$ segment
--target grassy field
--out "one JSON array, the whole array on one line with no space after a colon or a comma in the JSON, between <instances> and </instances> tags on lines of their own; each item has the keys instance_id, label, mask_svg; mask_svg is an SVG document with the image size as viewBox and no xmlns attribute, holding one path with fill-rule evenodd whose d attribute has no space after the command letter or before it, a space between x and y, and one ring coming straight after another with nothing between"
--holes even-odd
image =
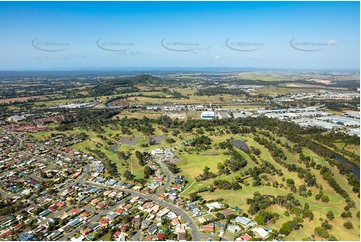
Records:
<instances>
[{"instance_id":1,"label":"grassy field","mask_svg":"<svg viewBox=\"0 0 361 242\"><path fill-rule=\"evenodd\" d=\"M347 144L347 146L345 143L341 143L337 142L339 143L334 143L337 147L341 149L345 149L345 150L353 153L360 154L360 146L356 145Z\"/></svg>"},{"instance_id":2,"label":"grassy field","mask_svg":"<svg viewBox=\"0 0 361 242\"><path fill-rule=\"evenodd\" d=\"M190 183L194 181L194 178L203 172L204 167L209 167L211 172L217 173L217 165L220 161L222 163L230 157L214 150L208 150L203 152L199 152L198 154L178 153L179 159L183 161L176 165L182 170L181 175L184 175Z\"/></svg>"}]
</instances>

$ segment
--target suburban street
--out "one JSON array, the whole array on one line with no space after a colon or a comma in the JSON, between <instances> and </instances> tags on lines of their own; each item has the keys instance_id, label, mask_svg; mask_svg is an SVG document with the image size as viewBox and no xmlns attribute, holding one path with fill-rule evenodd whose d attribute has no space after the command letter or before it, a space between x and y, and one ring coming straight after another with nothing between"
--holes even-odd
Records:
<instances>
[{"instance_id":1,"label":"suburban street","mask_svg":"<svg viewBox=\"0 0 361 242\"><path fill-rule=\"evenodd\" d=\"M192 231L192 236L193 240L200 240L201 236L198 227L190 216L177 206L159 198L149 195L144 194L133 190L117 188L112 187L113 190L121 191L129 193L134 196L142 197L142 198L146 199L151 200L156 203L161 205L167 207L172 210L176 213L181 215L186 221L188 225ZM102 185L97 183L89 182L85 182L92 185L96 187L104 188L108 188L111 186Z\"/></svg>"},{"instance_id":2,"label":"suburban street","mask_svg":"<svg viewBox=\"0 0 361 242\"><path fill-rule=\"evenodd\" d=\"M103 216L111 211L116 209L119 205L119 204L125 200L126 199L122 199L122 200L105 210L101 211L96 211L98 214L92 217L90 220L86 221L86 223L92 223L97 221ZM79 225L70 232L65 235L58 240L65 241L67 241L71 239L75 234L81 230L82 226L83 225ZM82 207L81 209L88 210L88 211L93 210L86 207Z\"/></svg>"},{"instance_id":3,"label":"suburban street","mask_svg":"<svg viewBox=\"0 0 361 242\"><path fill-rule=\"evenodd\" d=\"M166 164L162 161L162 157L160 156L155 159L155 160L161 167L164 172L165 172L167 179L166 183L159 189L156 191L156 195L160 195L161 194L166 190L170 188L172 180L173 180L173 176L172 172L171 172Z\"/></svg>"},{"instance_id":4,"label":"suburban street","mask_svg":"<svg viewBox=\"0 0 361 242\"><path fill-rule=\"evenodd\" d=\"M76 184L82 184L86 183L96 187L109 189L110 188L113 190L129 193L132 197L137 196L145 199L150 200L158 204L166 207L178 214L182 216L186 221L188 225L191 230L192 240L200 240L200 238L209 237L209 236L201 234L196 224L192 218L181 208L173 204L161 199L155 196L162 193L170 187L173 179L173 174L168 168L166 164L162 161L162 157L158 157L156 161L161 167L166 174L167 180L163 187L159 189L155 195L149 195L138 192L133 190L113 187L92 182L85 181L87 177L90 173L90 165L87 163L83 168L82 173L76 180L59 190L59 194L60 193L73 186ZM81 208L90 212L96 212L97 214L86 223L91 223L99 220L100 218L116 208L121 201L110 207L107 210L99 211L86 207ZM70 158L75 159L76 157L72 155L52 147L36 143L37 146L42 147L46 149L50 149L62 154ZM81 226L78 226L68 233L59 239L64 241L68 240L74 236L81 228ZM25 153L23 153L44 162L49 163L49 162L37 156ZM141 234L139 232L133 236L133 239L140 239ZM23 142L21 138L17 137L18 145L23 145ZM7 197L7 194L0 190L0 193Z\"/></svg>"}]
</instances>

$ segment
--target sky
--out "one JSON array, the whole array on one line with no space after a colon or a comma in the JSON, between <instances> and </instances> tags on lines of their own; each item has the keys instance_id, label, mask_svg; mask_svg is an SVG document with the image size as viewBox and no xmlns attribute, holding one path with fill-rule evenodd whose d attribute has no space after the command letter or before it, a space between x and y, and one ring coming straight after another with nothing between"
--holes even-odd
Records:
<instances>
[{"instance_id":1,"label":"sky","mask_svg":"<svg viewBox=\"0 0 361 242\"><path fill-rule=\"evenodd\" d=\"M0 2L0 70L72 70L98 68L111 68L152 67L163 68L182 67L280 68L293 69L360 69L360 9L359 2Z\"/></svg>"}]
</instances>

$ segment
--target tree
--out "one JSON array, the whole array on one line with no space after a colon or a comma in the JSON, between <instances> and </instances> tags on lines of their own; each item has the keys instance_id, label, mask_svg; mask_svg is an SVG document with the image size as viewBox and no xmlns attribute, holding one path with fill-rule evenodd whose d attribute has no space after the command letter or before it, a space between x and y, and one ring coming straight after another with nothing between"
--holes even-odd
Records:
<instances>
[{"instance_id":1,"label":"tree","mask_svg":"<svg viewBox=\"0 0 361 242\"><path fill-rule=\"evenodd\" d=\"M322 195L321 197L321 201L327 203L329 202L329 197L326 195Z\"/></svg>"},{"instance_id":2,"label":"tree","mask_svg":"<svg viewBox=\"0 0 361 242\"><path fill-rule=\"evenodd\" d=\"M303 212L303 217L306 218L307 217L311 220L313 220L314 216L313 212L311 210L307 209L306 208Z\"/></svg>"},{"instance_id":3,"label":"tree","mask_svg":"<svg viewBox=\"0 0 361 242\"><path fill-rule=\"evenodd\" d=\"M171 172L174 174L176 174L180 172L181 171L180 168L179 168L173 163L166 163L166 164Z\"/></svg>"},{"instance_id":4,"label":"tree","mask_svg":"<svg viewBox=\"0 0 361 242\"><path fill-rule=\"evenodd\" d=\"M329 224L328 220L325 220L321 225L321 227L327 230L331 230L332 229L332 225Z\"/></svg>"},{"instance_id":5,"label":"tree","mask_svg":"<svg viewBox=\"0 0 361 242\"><path fill-rule=\"evenodd\" d=\"M201 197L197 194L199 193L194 192L192 193L190 193L190 201L193 202L199 200Z\"/></svg>"},{"instance_id":6,"label":"tree","mask_svg":"<svg viewBox=\"0 0 361 242\"><path fill-rule=\"evenodd\" d=\"M174 143L177 141L173 138L169 137L170 138L166 138L166 142L170 144Z\"/></svg>"},{"instance_id":7,"label":"tree","mask_svg":"<svg viewBox=\"0 0 361 242\"><path fill-rule=\"evenodd\" d=\"M203 170L203 174L200 174L200 175L196 177L196 180L200 181L205 180L212 178L214 178L216 175L212 172L208 171L210 170L210 168L206 166Z\"/></svg>"},{"instance_id":8,"label":"tree","mask_svg":"<svg viewBox=\"0 0 361 242\"><path fill-rule=\"evenodd\" d=\"M309 205L310 204L306 203L305 202L304 209L309 209Z\"/></svg>"},{"instance_id":9,"label":"tree","mask_svg":"<svg viewBox=\"0 0 361 242\"><path fill-rule=\"evenodd\" d=\"M335 219L334 218L334 213L332 211L328 211L326 215L327 218L331 220Z\"/></svg>"},{"instance_id":10,"label":"tree","mask_svg":"<svg viewBox=\"0 0 361 242\"><path fill-rule=\"evenodd\" d=\"M323 238L327 239L329 236L329 234L327 230L321 227L316 227L314 231L315 235L317 235Z\"/></svg>"},{"instance_id":11,"label":"tree","mask_svg":"<svg viewBox=\"0 0 361 242\"><path fill-rule=\"evenodd\" d=\"M293 179L289 178L286 180L287 185L290 186L294 185L295 183Z\"/></svg>"},{"instance_id":12,"label":"tree","mask_svg":"<svg viewBox=\"0 0 361 242\"><path fill-rule=\"evenodd\" d=\"M152 175L154 174L154 172L149 166L145 166L144 169L144 178L147 179Z\"/></svg>"},{"instance_id":13,"label":"tree","mask_svg":"<svg viewBox=\"0 0 361 242\"><path fill-rule=\"evenodd\" d=\"M341 215L342 218L351 218L352 216L351 212L349 211L347 212L342 212Z\"/></svg>"},{"instance_id":14,"label":"tree","mask_svg":"<svg viewBox=\"0 0 361 242\"><path fill-rule=\"evenodd\" d=\"M137 158L140 165L143 166L145 165L145 155L137 150L136 152L135 150L135 154Z\"/></svg>"},{"instance_id":15,"label":"tree","mask_svg":"<svg viewBox=\"0 0 361 242\"><path fill-rule=\"evenodd\" d=\"M135 176L128 170L126 170L123 175L124 175L124 177L128 180L133 180Z\"/></svg>"},{"instance_id":16,"label":"tree","mask_svg":"<svg viewBox=\"0 0 361 242\"><path fill-rule=\"evenodd\" d=\"M129 158L129 154L127 154L123 151L119 151L121 152L117 152L117 155L120 160L128 160Z\"/></svg>"},{"instance_id":17,"label":"tree","mask_svg":"<svg viewBox=\"0 0 361 242\"><path fill-rule=\"evenodd\" d=\"M345 228L350 229L351 229L353 228L353 224L349 221L348 221L343 224Z\"/></svg>"},{"instance_id":18,"label":"tree","mask_svg":"<svg viewBox=\"0 0 361 242\"><path fill-rule=\"evenodd\" d=\"M261 154L261 150L255 147L251 146L251 149L253 153L257 156L259 156Z\"/></svg>"}]
</instances>

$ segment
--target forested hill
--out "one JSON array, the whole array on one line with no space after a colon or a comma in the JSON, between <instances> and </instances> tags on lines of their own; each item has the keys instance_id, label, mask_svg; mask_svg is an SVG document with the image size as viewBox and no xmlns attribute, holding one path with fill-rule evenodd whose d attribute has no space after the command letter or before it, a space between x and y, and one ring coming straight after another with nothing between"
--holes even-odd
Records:
<instances>
[{"instance_id":1,"label":"forested hill","mask_svg":"<svg viewBox=\"0 0 361 242\"><path fill-rule=\"evenodd\" d=\"M105 95L109 95L121 93L128 93L135 92L139 90L135 85L140 84L153 86L154 85L159 85L164 84L167 82L160 78L147 74L140 74L142 75L138 75L130 77L126 77L118 78L106 81L96 86L92 89L92 94L96 96Z\"/></svg>"}]
</instances>

